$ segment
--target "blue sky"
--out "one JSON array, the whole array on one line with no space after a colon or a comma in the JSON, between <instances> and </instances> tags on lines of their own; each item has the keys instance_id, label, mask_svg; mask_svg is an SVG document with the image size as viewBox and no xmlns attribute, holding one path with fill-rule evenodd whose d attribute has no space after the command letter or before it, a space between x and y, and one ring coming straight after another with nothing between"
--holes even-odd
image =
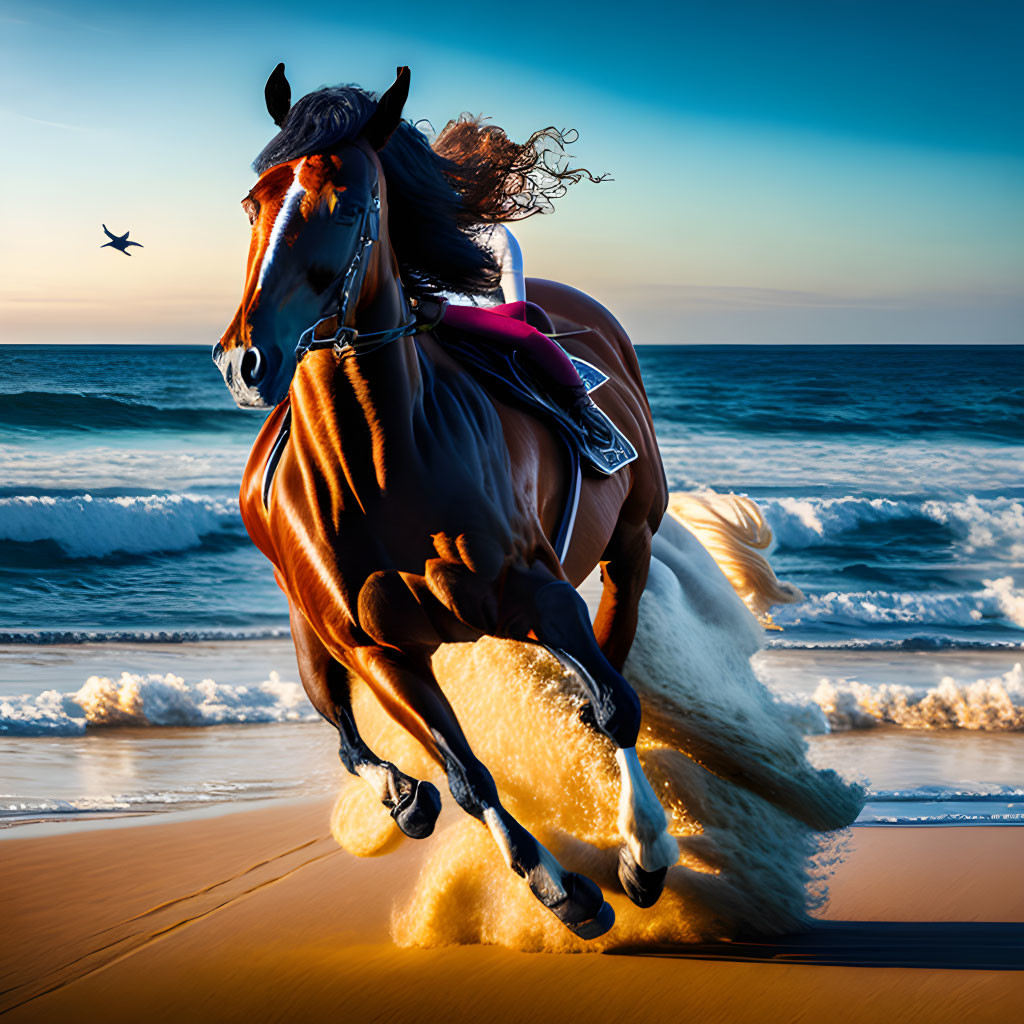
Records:
<instances>
[{"instance_id":1,"label":"blue sky","mask_svg":"<svg viewBox=\"0 0 1024 1024\"><path fill-rule=\"evenodd\" d=\"M388 85L399 62L413 67L408 115L440 125L463 110L484 113L519 137L547 124L579 129L578 160L615 180L575 188L552 217L536 217L518 230L530 273L569 281L609 304L638 342L1024 342L1024 116L1017 58L1024 40L1024 4L998 2L679 3L669 12L618 3L519 4L482 11L475 3L413 4L400 0L386 5L306 4L294 13L279 5L182 3L151 9L130 3L0 4L0 109L3 236L0 240L0 328L4 340L213 341L231 316L240 291L249 227L237 203L253 181L248 163L274 131L261 100L263 81L278 60L285 60L295 96L321 85L350 80L378 90ZM130 259L100 248L100 221L145 243Z\"/></svg>"}]
</instances>

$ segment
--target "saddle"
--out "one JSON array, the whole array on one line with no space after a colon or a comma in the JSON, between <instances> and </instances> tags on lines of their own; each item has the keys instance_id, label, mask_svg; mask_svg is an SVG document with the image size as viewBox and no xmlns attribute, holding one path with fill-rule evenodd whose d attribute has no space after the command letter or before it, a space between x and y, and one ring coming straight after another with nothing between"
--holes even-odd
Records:
<instances>
[{"instance_id":1,"label":"saddle","mask_svg":"<svg viewBox=\"0 0 1024 1024\"><path fill-rule=\"evenodd\" d=\"M545 336L545 344L557 343L553 326L547 314L532 302L516 304L525 315L525 322L486 308L474 308L470 327L465 316L450 316L452 312L463 313L459 307L448 307L433 331L443 347L479 379L495 396L527 409L548 423L574 454L574 458L599 475L611 476L636 459L639 455L633 445L595 401L589 421L577 422L552 396L524 351L532 333ZM590 395L609 380L607 374L587 361L566 353Z\"/></svg>"},{"instance_id":2,"label":"saddle","mask_svg":"<svg viewBox=\"0 0 1024 1024\"><path fill-rule=\"evenodd\" d=\"M550 320L540 307L524 302L526 322L486 309L474 310L487 315L475 318L474 329L467 331L464 320L458 328L445 324L443 318L429 324L446 350L480 380L489 391L501 399L525 408L545 421L564 443L568 454L570 486L552 543L557 556L563 563L569 551L582 484L583 462L599 475L612 476L639 456L631 443L595 402L598 427L584 432L561 405L550 396L516 343L528 340L525 331L538 332L553 342L555 333ZM261 491L264 507L269 509L271 484L290 435L291 407L284 410L277 436L266 461L262 477ZM567 353L589 393L596 391L610 378L597 367Z\"/></svg>"}]
</instances>

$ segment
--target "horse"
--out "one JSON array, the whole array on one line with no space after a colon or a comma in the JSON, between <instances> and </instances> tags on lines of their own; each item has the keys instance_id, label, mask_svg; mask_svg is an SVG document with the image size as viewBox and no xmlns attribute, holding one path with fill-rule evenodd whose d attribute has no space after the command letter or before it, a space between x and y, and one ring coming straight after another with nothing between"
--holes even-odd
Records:
<instances>
[{"instance_id":1,"label":"horse","mask_svg":"<svg viewBox=\"0 0 1024 1024\"><path fill-rule=\"evenodd\" d=\"M564 284L528 278L526 297L546 311L567 349L607 374L600 405L636 448L637 459L612 476L583 476L571 544L561 558L550 540L570 490L564 447L541 418L492 392L446 349L436 325L416 318L440 290L476 294L495 289L500 269L474 236L475 224L521 216L531 181L549 197L581 173L539 157L544 145L515 146L500 129L461 119L432 146L402 115L411 79L407 67L378 99L356 87L321 89L292 104L281 64L266 86L267 108L281 130L253 164L260 177L242 204L253 225L243 295L235 316L214 349L215 362L239 407L272 409L254 445L243 476L239 501L248 534L270 561L289 602L291 628L304 688L317 711L339 731L341 762L370 785L404 834L417 839L431 834L440 809L439 790L378 756L361 738L351 709L350 676L364 680L389 715L424 745L444 771L455 803L487 827L508 866L568 929L587 940L610 929L615 916L596 883L568 870L503 807L491 775L473 752L430 667L439 645L494 636L544 644L570 668L586 722L611 744L620 772L618 879L631 900L641 908L654 905L680 850L635 752L642 717L638 697L620 673L635 634L653 538L667 505L667 486L635 351L620 324L599 302ZM575 588L600 564L604 591L594 623Z\"/></svg>"}]
</instances>

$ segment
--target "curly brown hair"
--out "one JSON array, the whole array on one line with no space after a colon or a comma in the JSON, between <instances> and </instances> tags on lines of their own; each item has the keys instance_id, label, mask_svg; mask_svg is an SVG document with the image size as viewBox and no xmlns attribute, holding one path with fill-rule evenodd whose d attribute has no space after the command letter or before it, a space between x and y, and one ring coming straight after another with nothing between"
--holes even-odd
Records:
<instances>
[{"instance_id":1,"label":"curly brown hair","mask_svg":"<svg viewBox=\"0 0 1024 1024\"><path fill-rule=\"evenodd\" d=\"M532 134L523 145L513 142L500 127L484 123L484 119L466 114L448 124L431 144L424 133L408 121L402 121L379 153L387 184L390 237L405 288L411 295L424 296L444 291L470 295L491 295L500 282L500 267L479 233L483 225L517 220L552 210L552 201L564 195L568 186L581 180L604 181L583 168L571 168L565 147L575 141L576 134L549 127ZM318 153L328 153L359 136L376 107L377 97L355 86L326 87L304 96L291 108L280 132L267 144L252 166L260 174L278 163Z\"/></svg>"},{"instance_id":2,"label":"curly brown hair","mask_svg":"<svg viewBox=\"0 0 1024 1024\"><path fill-rule=\"evenodd\" d=\"M569 185L587 179L593 182L608 180L606 175L596 176L585 168L570 167L565 147L574 143L579 135L574 131L561 131L552 126L536 131L522 144L515 143L500 126L485 123L484 117L463 113L459 118L448 122L432 144L433 151L449 162L444 174L462 198L466 208L466 217L477 223L496 223L521 220L538 213L551 212L553 201L564 196Z\"/></svg>"}]
</instances>

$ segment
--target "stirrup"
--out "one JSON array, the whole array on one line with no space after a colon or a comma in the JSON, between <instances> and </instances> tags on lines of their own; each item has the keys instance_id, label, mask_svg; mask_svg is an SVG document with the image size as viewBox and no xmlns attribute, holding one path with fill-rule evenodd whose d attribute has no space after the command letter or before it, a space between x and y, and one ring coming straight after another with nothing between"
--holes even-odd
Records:
<instances>
[{"instance_id":1,"label":"stirrup","mask_svg":"<svg viewBox=\"0 0 1024 1024\"><path fill-rule=\"evenodd\" d=\"M614 430L609 419L588 396L570 411L570 417L578 428L584 440L588 445L603 448L611 445L615 442Z\"/></svg>"},{"instance_id":2,"label":"stirrup","mask_svg":"<svg viewBox=\"0 0 1024 1024\"><path fill-rule=\"evenodd\" d=\"M629 440L616 426L607 414L591 399L570 414L569 418L578 434L580 452L590 466L600 474L610 476L638 458L637 451Z\"/></svg>"},{"instance_id":3,"label":"stirrup","mask_svg":"<svg viewBox=\"0 0 1024 1024\"><path fill-rule=\"evenodd\" d=\"M530 365L521 358L518 352L513 351L510 361L513 371L518 374L521 386L533 396L534 400L571 431L583 462L601 475L610 476L638 458L638 452L629 440L599 406L591 400L585 405L586 412L580 417L574 416L565 399L557 400L550 385L541 383ZM588 394L600 387L610 379L601 370L585 361L570 357L575 365Z\"/></svg>"}]
</instances>

